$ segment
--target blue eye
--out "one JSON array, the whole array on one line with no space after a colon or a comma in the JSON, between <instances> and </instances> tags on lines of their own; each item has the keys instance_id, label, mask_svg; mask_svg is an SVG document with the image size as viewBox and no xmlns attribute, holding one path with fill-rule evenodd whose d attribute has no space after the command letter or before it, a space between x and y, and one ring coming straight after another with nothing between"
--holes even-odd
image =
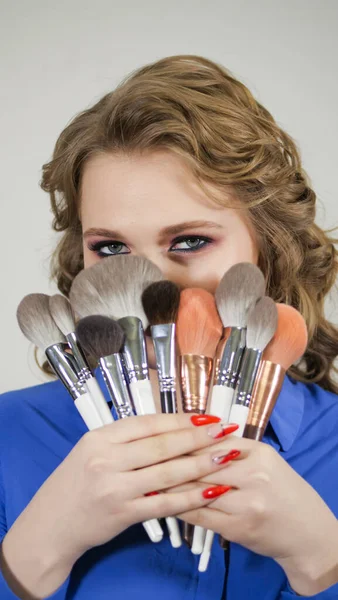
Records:
<instances>
[{"instance_id":1,"label":"blue eye","mask_svg":"<svg viewBox=\"0 0 338 600\"><path fill-rule=\"evenodd\" d=\"M186 237L180 236L182 237L176 239L170 249L171 252L184 253L188 253L195 252L201 249L210 244L212 240L203 236L184 236Z\"/></svg>"},{"instance_id":2,"label":"blue eye","mask_svg":"<svg viewBox=\"0 0 338 600\"><path fill-rule=\"evenodd\" d=\"M96 252L98 256L103 257L115 255L120 254L127 254L131 252L127 251L123 251L123 248L126 248L126 245L120 242L112 242L102 241L97 243L88 244L89 250Z\"/></svg>"},{"instance_id":3,"label":"blue eye","mask_svg":"<svg viewBox=\"0 0 338 600\"><path fill-rule=\"evenodd\" d=\"M180 236L173 240L173 243L169 249L169 253L177 254L192 253L202 250L205 247L210 245L213 240L204 236ZM88 243L88 249L96 253L100 257L104 257L125 254L130 254L130 251L124 243L116 241L99 241L91 243Z\"/></svg>"}]
</instances>

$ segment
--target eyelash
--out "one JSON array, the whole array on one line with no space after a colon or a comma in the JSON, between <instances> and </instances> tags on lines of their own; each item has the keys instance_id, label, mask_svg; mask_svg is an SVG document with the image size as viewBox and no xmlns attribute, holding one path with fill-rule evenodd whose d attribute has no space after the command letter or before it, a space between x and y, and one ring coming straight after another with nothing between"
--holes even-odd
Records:
<instances>
[{"instance_id":1,"label":"eyelash","mask_svg":"<svg viewBox=\"0 0 338 600\"><path fill-rule=\"evenodd\" d=\"M211 244L212 244L213 240L205 236L189 235L191 236L183 236L176 238L172 241L172 245L170 249L177 244L188 241L194 241L199 240L204 243L197 248L176 250L172 250L173 253L185 254L186 253L195 253L200 251ZM118 242L114 240L109 241L100 241L93 243L88 243L88 250L96 252L97 256L101 257L114 256L114 254L107 254L99 251L103 248L112 245L119 245L126 246L122 242ZM115 254L127 254L130 252L118 252Z\"/></svg>"}]
</instances>

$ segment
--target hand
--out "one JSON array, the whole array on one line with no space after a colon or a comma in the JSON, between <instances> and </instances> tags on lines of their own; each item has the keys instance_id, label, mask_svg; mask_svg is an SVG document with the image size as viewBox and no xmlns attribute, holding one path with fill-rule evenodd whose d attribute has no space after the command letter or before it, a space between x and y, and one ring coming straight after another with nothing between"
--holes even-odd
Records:
<instances>
[{"instance_id":1,"label":"hand","mask_svg":"<svg viewBox=\"0 0 338 600\"><path fill-rule=\"evenodd\" d=\"M211 461L211 450L198 456L190 455L196 450L214 445L217 441L208 435L208 426L194 428L189 415L154 415L135 417L121 420L86 433L59 466L44 483L14 525L21 537L28 532L29 523L38 523L44 536L53 547L54 554L60 553L75 560L91 547L106 543L132 524L154 518L169 516L206 505L208 500L203 498L198 483L187 493L173 493L144 496L151 492L178 485L221 469Z\"/></svg>"},{"instance_id":2,"label":"hand","mask_svg":"<svg viewBox=\"0 0 338 600\"><path fill-rule=\"evenodd\" d=\"M337 582L338 554L338 530L337 519L316 491L299 475L290 466L272 447L264 443L229 436L212 449L215 454L224 455L235 449L241 452L239 457L225 464L221 471L202 478L199 483L204 490L206 484L232 486L229 491L211 502L208 506L178 514L187 522L207 528L219 533L230 541L236 542L259 554L272 557L280 564L285 571L293 588L299 593L314 594ZM203 454L204 449L194 454Z\"/></svg>"}]
</instances>

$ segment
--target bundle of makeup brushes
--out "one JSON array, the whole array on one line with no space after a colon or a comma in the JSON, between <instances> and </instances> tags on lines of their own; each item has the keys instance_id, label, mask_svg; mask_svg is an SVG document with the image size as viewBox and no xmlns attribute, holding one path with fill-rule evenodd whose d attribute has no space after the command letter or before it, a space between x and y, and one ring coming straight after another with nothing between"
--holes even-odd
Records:
<instances>
[{"instance_id":1,"label":"bundle of makeup brushes","mask_svg":"<svg viewBox=\"0 0 338 600\"><path fill-rule=\"evenodd\" d=\"M30 294L21 301L17 311L19 326L26 337L44 351L51 366L71 396L78 411L90 430L112 422L113 416L89 365L94 359L101 372L118 419L156 412L149 372L146 335L150 331L155 354L162 413L174 413L180 410L191 413L209 413L240 425L235 435L261 440L280 391L287 369L304 354L307 342L307 332L303 318L294 308L276 303L265 295L265 281L260 269L249 263L238 263L225 273L214 296L199 287L181 290L172 282L165 280L157 267L145 258L133 256L111 256L80 272L74 279L68 299L60 295ZM199 571L205 571L208 567L214 532L184 524L183 536L194 554L200 554ZM165 518L172 547L179 547L182 542L180 527L174 515ZM142 524L152 542L158 542L164 537L160 521L153 519Z\"/></svg>"}]
</instances>

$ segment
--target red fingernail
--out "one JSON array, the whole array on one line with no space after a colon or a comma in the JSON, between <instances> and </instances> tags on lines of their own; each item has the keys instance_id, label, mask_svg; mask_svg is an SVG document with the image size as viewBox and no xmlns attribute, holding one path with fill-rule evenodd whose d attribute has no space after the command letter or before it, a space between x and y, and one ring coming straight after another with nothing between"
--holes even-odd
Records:
<instances>
[{"instance_id":1,"label":"red fingernail","mask_svg":"<svg viewBox=\"0 0 338 600\"><path fill-rule=\"evenodd\" d=\"M206 489L202 492L203 497L206 499L212 499L217 497L225 493L231 489L231 486L228 486L220 485L218 486L210 487Z\"/></svg>"},{"instance_id":2,"label":"red fingernail","mask_svg":"<svg viewBox=\"0 0 338 600\"><path fill-rule=\"evenodd\" d=\"M231 450L230 452L225 455L217 456L213 457L211 460L217 464L224 464L228 462L237 458L241 453L240 451L236 450Z\"/></svg>"},{"instance_id":3,"label":"red fingernail","mask_svg":"<svg viewBox=\"0 0 338 600\"><path fill-rule=\"evenodd\" d=\"M214 423L218 423L222 420L220 418L212 415L204 414L202 415L195 415L191 416L191 420L192 424L196 426L200 426Z\"/></svg>"},{"instance_id":4,"label":"red fingernail","mask_svg":"<svg viewBox=\"0 0 338 600\"><path fill-rule=\"evenodd\" d=\"M227 435L230 434L239 429L239 425L233 423L224 425L226 424L219 423L210 427L208 431L208 435L209 435L215 439L219 439L222 438Z\"/></svg>"},{"instance_id":5,"label":"red fingernail","mask_svg":"<svg viewBox=\"0 0 338 600\"><path fill-rule=\"evenodd\" d=\"M154 496L159 494L159 492L155 491L151 491L153 492L146 493L145 496Z\"/></svg>"}]
</instances>

